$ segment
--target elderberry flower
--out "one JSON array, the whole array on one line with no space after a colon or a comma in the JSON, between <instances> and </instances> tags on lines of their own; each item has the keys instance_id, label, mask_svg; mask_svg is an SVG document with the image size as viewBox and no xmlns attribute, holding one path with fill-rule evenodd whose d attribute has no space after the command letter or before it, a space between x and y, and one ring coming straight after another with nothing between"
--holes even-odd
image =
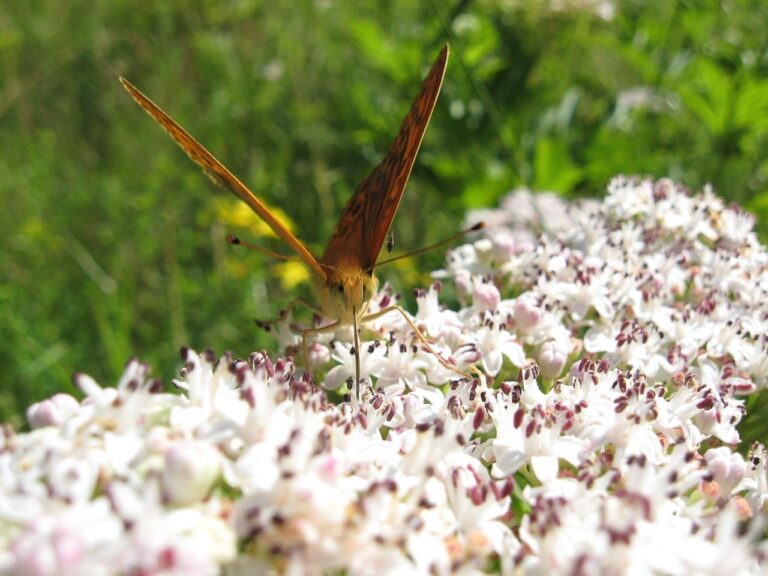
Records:
<instances>
[{"instance_id":1,"label":"elderberry flower","mask_svg":"<svg viewBox=\"0 0 768 576\"><path fill-rule=\"evenodd\" d=\"M82 373L74 378L84 400L59 394L28 409L29 433L0 426L0 574L249 574L253 573L438 574L764 574L768 547L761 539L768 509L766 448L756 443L746 459L739 454L739 425L749 407L745 397L768 386L768 253L755 237L752 217L720 200L709 187L695 195L672 182L617 177L602 201L567 202L554 195L515 191L498 208L468 216L487 220L486 234L452 251L430 287L416 291L417 314L393 307L399 298L386 283L367 306L372 320L308 338L309 367L302 364L302 327L286 314L275 328L286 358L257 351L244 360L184 349L175 393L165 393L144 364L132 359L115 387L103 387ZM441 287L453 281L458 307L445 306ZM346 385L353 392L358 371L360 396L330 392ZM334 321L315 317L313 328Z\"/></svg>"},{"instance_id":2,"label":"elderberry flower","mask_svg":"<svg viewBox=\"0 0 768 576\"><path fill-rule=\"evenodd\" d=\"M359 375L365 386L370 386L371 376L379 376L386 364L385 356L387 348L372 343L366 344L357 351L338 341L331 342L332 358L340 364L329 370L323 385L329 389L338 389L343 383L351 384L349 389L354 389L353 383L356 372L356 362L359 362L360 368Z\"/></svg>"},{"instance_id":3,"label":"elderberry flower","mask_svg":"<svg viewBox=\"0 0 768 576\"><path fill-rule=\"evenodd\" d=\"M495 322L485 325L475 331L477 342L477 348L482 357L482 365L486 373L493 376L497 375L501 370L504 357L508 358L515 366L520 367L524 365L526 361L525 352L515 336Z\"/></svg>"}]
</instances>

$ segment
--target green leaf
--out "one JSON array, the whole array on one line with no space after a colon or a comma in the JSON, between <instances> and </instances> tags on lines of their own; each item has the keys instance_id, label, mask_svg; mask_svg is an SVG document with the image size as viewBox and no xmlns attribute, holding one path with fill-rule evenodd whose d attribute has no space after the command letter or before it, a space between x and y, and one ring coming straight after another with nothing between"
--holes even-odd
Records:
<instances>
[{"instance_id":1,"label":"green leaf","mask_svg":"<svg viewBox=\"0 0 768 576\"><path fill-rule=\"evenodd\" d=\"M533 189L539 191L553 191L563 193L571 192L582 176L582 170L572 160L566 145L563 141L550 138L541 138L536 143L534 153L534 174Z\"/></svg>"},{"instance_id":2,"label":"green leaf","mask_svg":"<svg viewBox=\"0 0 768 576\"><path fill-rule=\"evenodd\" d=\"M715 136L721 136L728 131L731 118L734 96L733 79L714 63L708 60L699 60L688 69L687 79L689 83L680 85L678 91L685 107L706 126L709 133Z\"/></svg>"},{"instance_id":3,"label":"green leaf","mask_svg":"<svg viewBox=\"0 0 768 576\"><path fill-rule=\"evenodd\" d=\"M747 85L739 91L736 97L734 116L734 122L738 127L743 128L752 132L763 132L768 131L768 81L758 80Z\"/></svg>"}]
</instances>

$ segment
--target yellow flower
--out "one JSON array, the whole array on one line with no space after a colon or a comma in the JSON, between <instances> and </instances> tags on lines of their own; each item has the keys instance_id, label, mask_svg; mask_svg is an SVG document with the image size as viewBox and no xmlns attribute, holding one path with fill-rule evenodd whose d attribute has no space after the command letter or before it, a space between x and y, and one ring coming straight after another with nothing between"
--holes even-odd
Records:
<instances>
[{"instance_id":1,"label":"yellow flower","mask_svg":"<svg viewBox=\"0 0 768 576\"><path fill-rule=\"evenodd\" d=\"M272 268L276 277L280 280L281 284L286 290L290 290L303 283L309 281L309 271L306 265L299 261L292 260L275 264Z\"/></svg>"},{"instance_id":2,"label":"yellow flower","mask_svg":"<svg viewBox=\"0 0 768 576\"><path fill-rule=\"evenodd\" d=\"M214 200L214 208L216 219L226 226L247 230L256 237L261 237L265 236L276 237L270 227L243 202L223 196ZM294 224L284 211L279 208L268 206L269 211L278 218L283 225L292 232L294 231Z\"/></svg>"}]
</instances>

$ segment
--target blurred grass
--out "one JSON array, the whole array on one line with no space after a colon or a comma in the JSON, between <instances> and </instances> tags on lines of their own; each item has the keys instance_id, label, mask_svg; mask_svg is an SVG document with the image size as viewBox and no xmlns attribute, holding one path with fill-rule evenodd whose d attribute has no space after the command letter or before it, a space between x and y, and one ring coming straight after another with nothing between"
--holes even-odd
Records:
<instances>
[{"instance_id":1,"label":"blurred grass","mask_svg":"<svg viewBox=\"0 0 768 576\"><path fill-rule=\"evenodd\" d=\"M224 243L228 232L286 251L265 239L233 198L213 187L122 90L116 77L126 76L169 112L271 205L281 208L310 246L321 252L345 200L386 149L441 44L450 40L452 51L444 89L394 226L397 249L413 249L456 232L468 207L492 206L501 195L519 184L573 195L601 193L609 177L621 172L669 176L694 188L711 181L722 195L751 207L765 229L768 114L767 7L759 0L736 2L620 2L608 20L598 12L611 4L583 0L556 11L546 2L437 1L345 2L297 0L170 1L147 6L122 0L103 2L36 0L20 4L5 0L0 9L0 240L0 357L3 367L0 419L16 421L26 405L57 390L69 390L71 373L82 369L104 383L113 383L130 355L139 355L167 382L177 368L173 360L180 345L233 350L238 356L273 343L254 328L251 319L269 317L306 286L293 288L290 268ZM405 292L430 280L422 271L440 266L440 253L379 273Z\"/></svg>"}]
</instances>

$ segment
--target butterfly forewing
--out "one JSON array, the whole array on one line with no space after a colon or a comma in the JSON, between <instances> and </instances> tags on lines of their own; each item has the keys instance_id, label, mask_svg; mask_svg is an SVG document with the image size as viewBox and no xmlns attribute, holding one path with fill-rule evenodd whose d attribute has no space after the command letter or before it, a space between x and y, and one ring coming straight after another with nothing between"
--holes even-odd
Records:
<instances>
[{"instance_id":1,"label":"butterfly forewing","mask_svg":"<svg viewBox=\"0 0 768 576\"><path fill-rule=\"evenodd\" d=\"M267 207L238 179L208 151L159 107L129 82L123 78L120 78L121 83L139 105L160 125L194 162L198 164L215 183L233 193L243 201L261 218L266 222L279 237L289 244L309 267L324 280L326 276L325 271L311 252L278 220L272 215Z\"/></svg>"},{"instance_id":2,"label":"butterfly forewing","mask_svg":"<svg viewBox=\"0 0 768 576\"><path fill-rule=\"evenodd\" d=\"M385 158L361 183L344 209L334 233L321 260L322 264L329 268L337 268L340 262L353 263L366 272L371 273L397 209L441 88L448 57L447 44L440 53L423 83L421 91L416 98Z\"/></svg>"}]
</instances>

